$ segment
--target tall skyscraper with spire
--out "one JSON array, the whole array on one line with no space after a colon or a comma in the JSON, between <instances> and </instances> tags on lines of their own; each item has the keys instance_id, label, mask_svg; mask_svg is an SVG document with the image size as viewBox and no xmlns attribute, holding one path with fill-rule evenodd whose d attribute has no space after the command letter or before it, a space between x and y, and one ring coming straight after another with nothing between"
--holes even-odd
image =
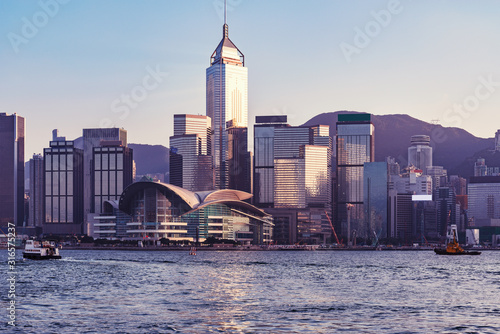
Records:
<instances>
[{"instance_id":1,"label":"tall skyscraper with spire","mask_svg":"<svg viewBox=\"0 0 500 334\"><path fill-rule=\"evenodd\" d=\"M221 41L211 56L210 66L206 71L206 112L212 121L211 127L213 132L212 143L214 189L227 189L231 184L230 177L243 177L229 171L228 132L228 127L248 128L248 70L244 65L244 55L228 37L228 26L226 21L223 26L223 35ZM245 168L233 168L237 171Z\"/></svg>"}]
</instances>

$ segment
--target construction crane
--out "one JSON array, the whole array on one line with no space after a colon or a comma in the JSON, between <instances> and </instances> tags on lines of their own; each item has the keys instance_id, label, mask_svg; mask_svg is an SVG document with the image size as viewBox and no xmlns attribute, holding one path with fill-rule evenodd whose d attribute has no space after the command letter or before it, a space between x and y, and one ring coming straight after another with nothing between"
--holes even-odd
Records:
<instances>
[{"instance_id":1,"label":"construction crane","mask_svg":"<svg viewBox=\"0 0 500 334\"><path fill-rule=\"evenodd\" d=\"M342 245L341 244L336 233L333 225L326 210L325 209L325 213L327 218L329 222L335 238L338 245Z\"/></svg>"}]
</instances>

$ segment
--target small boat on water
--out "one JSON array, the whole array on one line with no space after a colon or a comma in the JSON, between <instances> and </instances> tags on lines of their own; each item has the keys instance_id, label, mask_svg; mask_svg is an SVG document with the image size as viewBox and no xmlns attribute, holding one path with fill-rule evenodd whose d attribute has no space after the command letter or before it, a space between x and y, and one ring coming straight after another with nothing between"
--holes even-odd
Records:
<instances>
[{"instance_id":1,"label":"small boat on water","mask_svg":"<svg viewBox=\"0 0 500 334\"><path fill-rule=\"evenodd\" d=\"M434 252L439 255L479 255L482 253L478 251L467 251L462 248L457 241L457 229L456 225L451 225L450 235L449 233L447 240L446 248L434 248Z\"/></svg>"},{"instance_id":2,"label":"small boat on water","mask_svg":"<svg viewBox=\"0 0 500 334\"><path fill-rule=\"evenodd\" d=\"M59 249L56 246L54 242L44 241L27 240L25 246L23 253L23 258L33 259L37 260L50 259L62 259L59 253Z\"/></svg>"}]
</instances>

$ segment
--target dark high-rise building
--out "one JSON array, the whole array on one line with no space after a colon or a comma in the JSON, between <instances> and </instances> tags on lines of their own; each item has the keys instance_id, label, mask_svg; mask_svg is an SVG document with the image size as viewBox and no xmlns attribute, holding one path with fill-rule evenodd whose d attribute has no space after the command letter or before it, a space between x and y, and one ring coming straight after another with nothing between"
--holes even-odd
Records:
<instances>
[{"instance_id":1,"label":"dark high-rise building","mask_svg":"<svg viewBox=\"0 0 500 334\"><path fill-rule=\"evenodd\" d=\"M449 181L452 188L453 187L457 196L460 195L467 195L467 181L466 179L456 175L452 175L449 177Z\"/></svg>"},{"instance_id":2,"label":"dark high-rise building","mask_svg":"<svg viewBox=\"0 0 500 334\"><path fill-rule=\"evenodd\" d=\"M389 177L388 162L372 162L364 164L364 204L366 229L379 238L386 238L388 235L388 186Z\"/></svg>"},{"instance_id":3,"label":"dark high-rise building","mask_svg":"<svg viewBox=\"0 0 500 334\"><path fill-rule=\"evenodd\" d=\"M437 203L437 229L440 236L446 236L448 227L453 224L459 225L460 218L460 214L459 207L457 211L456 199L455 190L451 187L440 187L436 189L435 188L433 197L435 202Z\"/></svg>"},{"instance_id":4,"label":"dark high-rise building","mask_svg":"<svg viewBox=\"0 0 500 334\"><path fill-rule=\"evenodd\" d=\"M30 193L29 206L29 220L27 226L35 229L36 236L43 232L42 231L44 216L43 214L44 210L44 163L43 156L39 154L34 154L32 159L30 159L29 168L30 177L29 178L29 189Z\"/></svg>"},{"instance_id":5,"label":"dark high-rise building","mask_svg":"<svg viewBox=\"0 0 500 334\"><path fill-rule=\"evenodd\" d=\"M254 181L254 196L253 200L255 205L262 208L274 207L274 150L275 128L290 127L287 123L287 116L282 116L257 116L254 128Z\"/></svg>"},{"instance_id":6,"label":"dark high-rise building","mask_svg":"<svg viewBox=\"0 0 500 334\"><path fill-rule=\"evenodd\" d=\"M93 178L92 173L93 161L92 163L93 153L93 148L101 146L101 141L121 141L122 147L127 147L127 131L119 128L95 128L93 129L83 129L83 146L84 158L83 162L84 180L83 197L84 195L84 220L86 221L95 215L88 216L92 211L94 200L92 192L92 182Z\"/></svg>"},{"instance_id":7,"label":"dark high-rise building","mask_svg":"<svg viewBox=\"0 0 500 334\"><path fill-rule=\"evenodd\" d=\"M246 127L242 127L232 126L231 122L227 125L228 139L228 158L227 163L229 175L229 189L241 190L252 194L252 171L251 154L248 150L248 132Z\"/></svg>"},{"instance_id":8,"label":"dark high-rise building","mask_svg":"<svg viewBox=\"0 0 500 334\"><path fill-rule=\"evenodd\" d=\"M335 228L342 235L347 237L349 228L351 233L356 230L357 236L364 238L371 237L372 233L365 224L363 203L364 195L364 178L363 173L364 163L374 161L374 126L371 121L371 114L338 114L336 143L337 147L337 187ZM350 215L350 226L348 226L348 212Z\"/></svg>"},{"instance_id":9,"label":"dark high-rise building","mask_svg":"<svg viewBox=\"0 0 500 334\"><path fill-rule=\"evenodd\" d=\"M6 226L10 223L14 223L18 226L23 226L24 218L24 162L25 140L25 119L17 114L9 115L5 113L0 113L0 226Z\"/></svg>"},{"instance_id":10,"label":"dark high-rise building","mask_svg":"<svg viewBox=\"0 0 500 334\"><path fill-rule=\"evenodd\" d=\"M397 194L396 199L396 210L395 229L397 238L404 241L408 244L412 239L413 212L414 203L412 201L412 194Z\"/></svg>"},{"instance_id":11,"label":"dark high-rise building","mask_svg":"<svg viewBox=\"0 0 500 334\"><path fill-rule=\"evenodd\" d=\"M93 148L93 166L92 173L93 177L92 188L93 201L91 211L97 215L102 212L102 205L105 200L118 200L123 191L133 180L132 176L133 150L130 148L122 146L120 141L102 141L101 146Z\"/></svg>"},{"instance_id":12,"label":"dark high-rise building","mask_svg":"<svg viewBox=\"0 0 500 334\"><path fill-rule=\"evenodd\" d=\"M43 232L45 235L52 234L58 235L79 234L83 233L84 214L83 209L83 151L75 147L73 141L59 140L50 142L50 148L44 148L44 161L45 185L44 196L45 200Z\"/></svg>"},{"instance_id":13,"label":"dark high-rise building","mask_svg":"<svg viewBox=\"0 0 500 334\"><path fill-rule=\"evenodd\" d=\"M181 154L177 153L177 149L170 146L169 169L169 178L170 182L168 183L175 185L179 187L183 187L183 158ZM172 145L172 143L169 144Z\"/></svg>"}]
</instances>

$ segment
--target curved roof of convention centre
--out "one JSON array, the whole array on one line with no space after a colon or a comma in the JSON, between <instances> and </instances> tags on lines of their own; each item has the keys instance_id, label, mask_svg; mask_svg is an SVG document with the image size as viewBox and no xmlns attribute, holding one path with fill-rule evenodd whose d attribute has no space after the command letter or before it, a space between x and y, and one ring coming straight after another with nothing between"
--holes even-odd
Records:
<instances>
[{"instance_id":1,"label":"curved roof of convention centre","mask_svg":"<svg viewBox=\"0 0 500 334\"><path fill-rule=\"evenodd\" d=\"M214 200L202 203L188 212L185 213L188 214L205 207L214 204L229 204L233 207L239 207L248 210L252 215L256 215L260 217L263 217L268 215L267 213L251 204L240 200L235 200L217 199L219 200Z\"/></svg>"},{"instance_id":2,"label":"curved roof of convention centre","mask_svg":"<svg viewBox=\"0 0 500 334\"><path fill-rule=\"evenodd\" d=\"M145 189L150 187L154 187L160 190L166 190L175 194L176 195L191 208L196 207L199 203L198 197L192 192L182 188L169 184L158 182L140 180L142 181L135 182L126 187L123 191L120 197L119 204L120 210L127 211L125 208L129 206L129 204L133 197L137 192Z\"/></svg>"},{"instance_id":3,"label":"curved roof of convention centre","mask_svg":"<svg viewBox=\"0 0 500 334\"><path fill-rule=\"evenodd\" d=\"M198 192L193 192L171 184L142 179L142 180L131 184L124 189L120 197L119 204L120 210L125 211L136 193L150 187L154 187L160 190L170 192L177 196L191 209L190 212L194 210L199 209L208 205L218 203L236 204L249 210L256 214L263 216L267 215L265 212L250 204L242 201L252 198L252 194L242 191L230 189L217 190Z\"/></svg>"},{"instance_id":4,"label":"curved roof of convention centre","mask_svg":"<svg viewBox=\"0 0 500 334\"><path fill-rule=\"evenodd\" d=\"M241 201L252 198L252 194L242 191L230 189L224 189L220 190L216 190L200 192L195 193L198 197L200 199L200 203L216 200L222 199L223 200L237 200Z\"/></svg>"}]
</instances>

